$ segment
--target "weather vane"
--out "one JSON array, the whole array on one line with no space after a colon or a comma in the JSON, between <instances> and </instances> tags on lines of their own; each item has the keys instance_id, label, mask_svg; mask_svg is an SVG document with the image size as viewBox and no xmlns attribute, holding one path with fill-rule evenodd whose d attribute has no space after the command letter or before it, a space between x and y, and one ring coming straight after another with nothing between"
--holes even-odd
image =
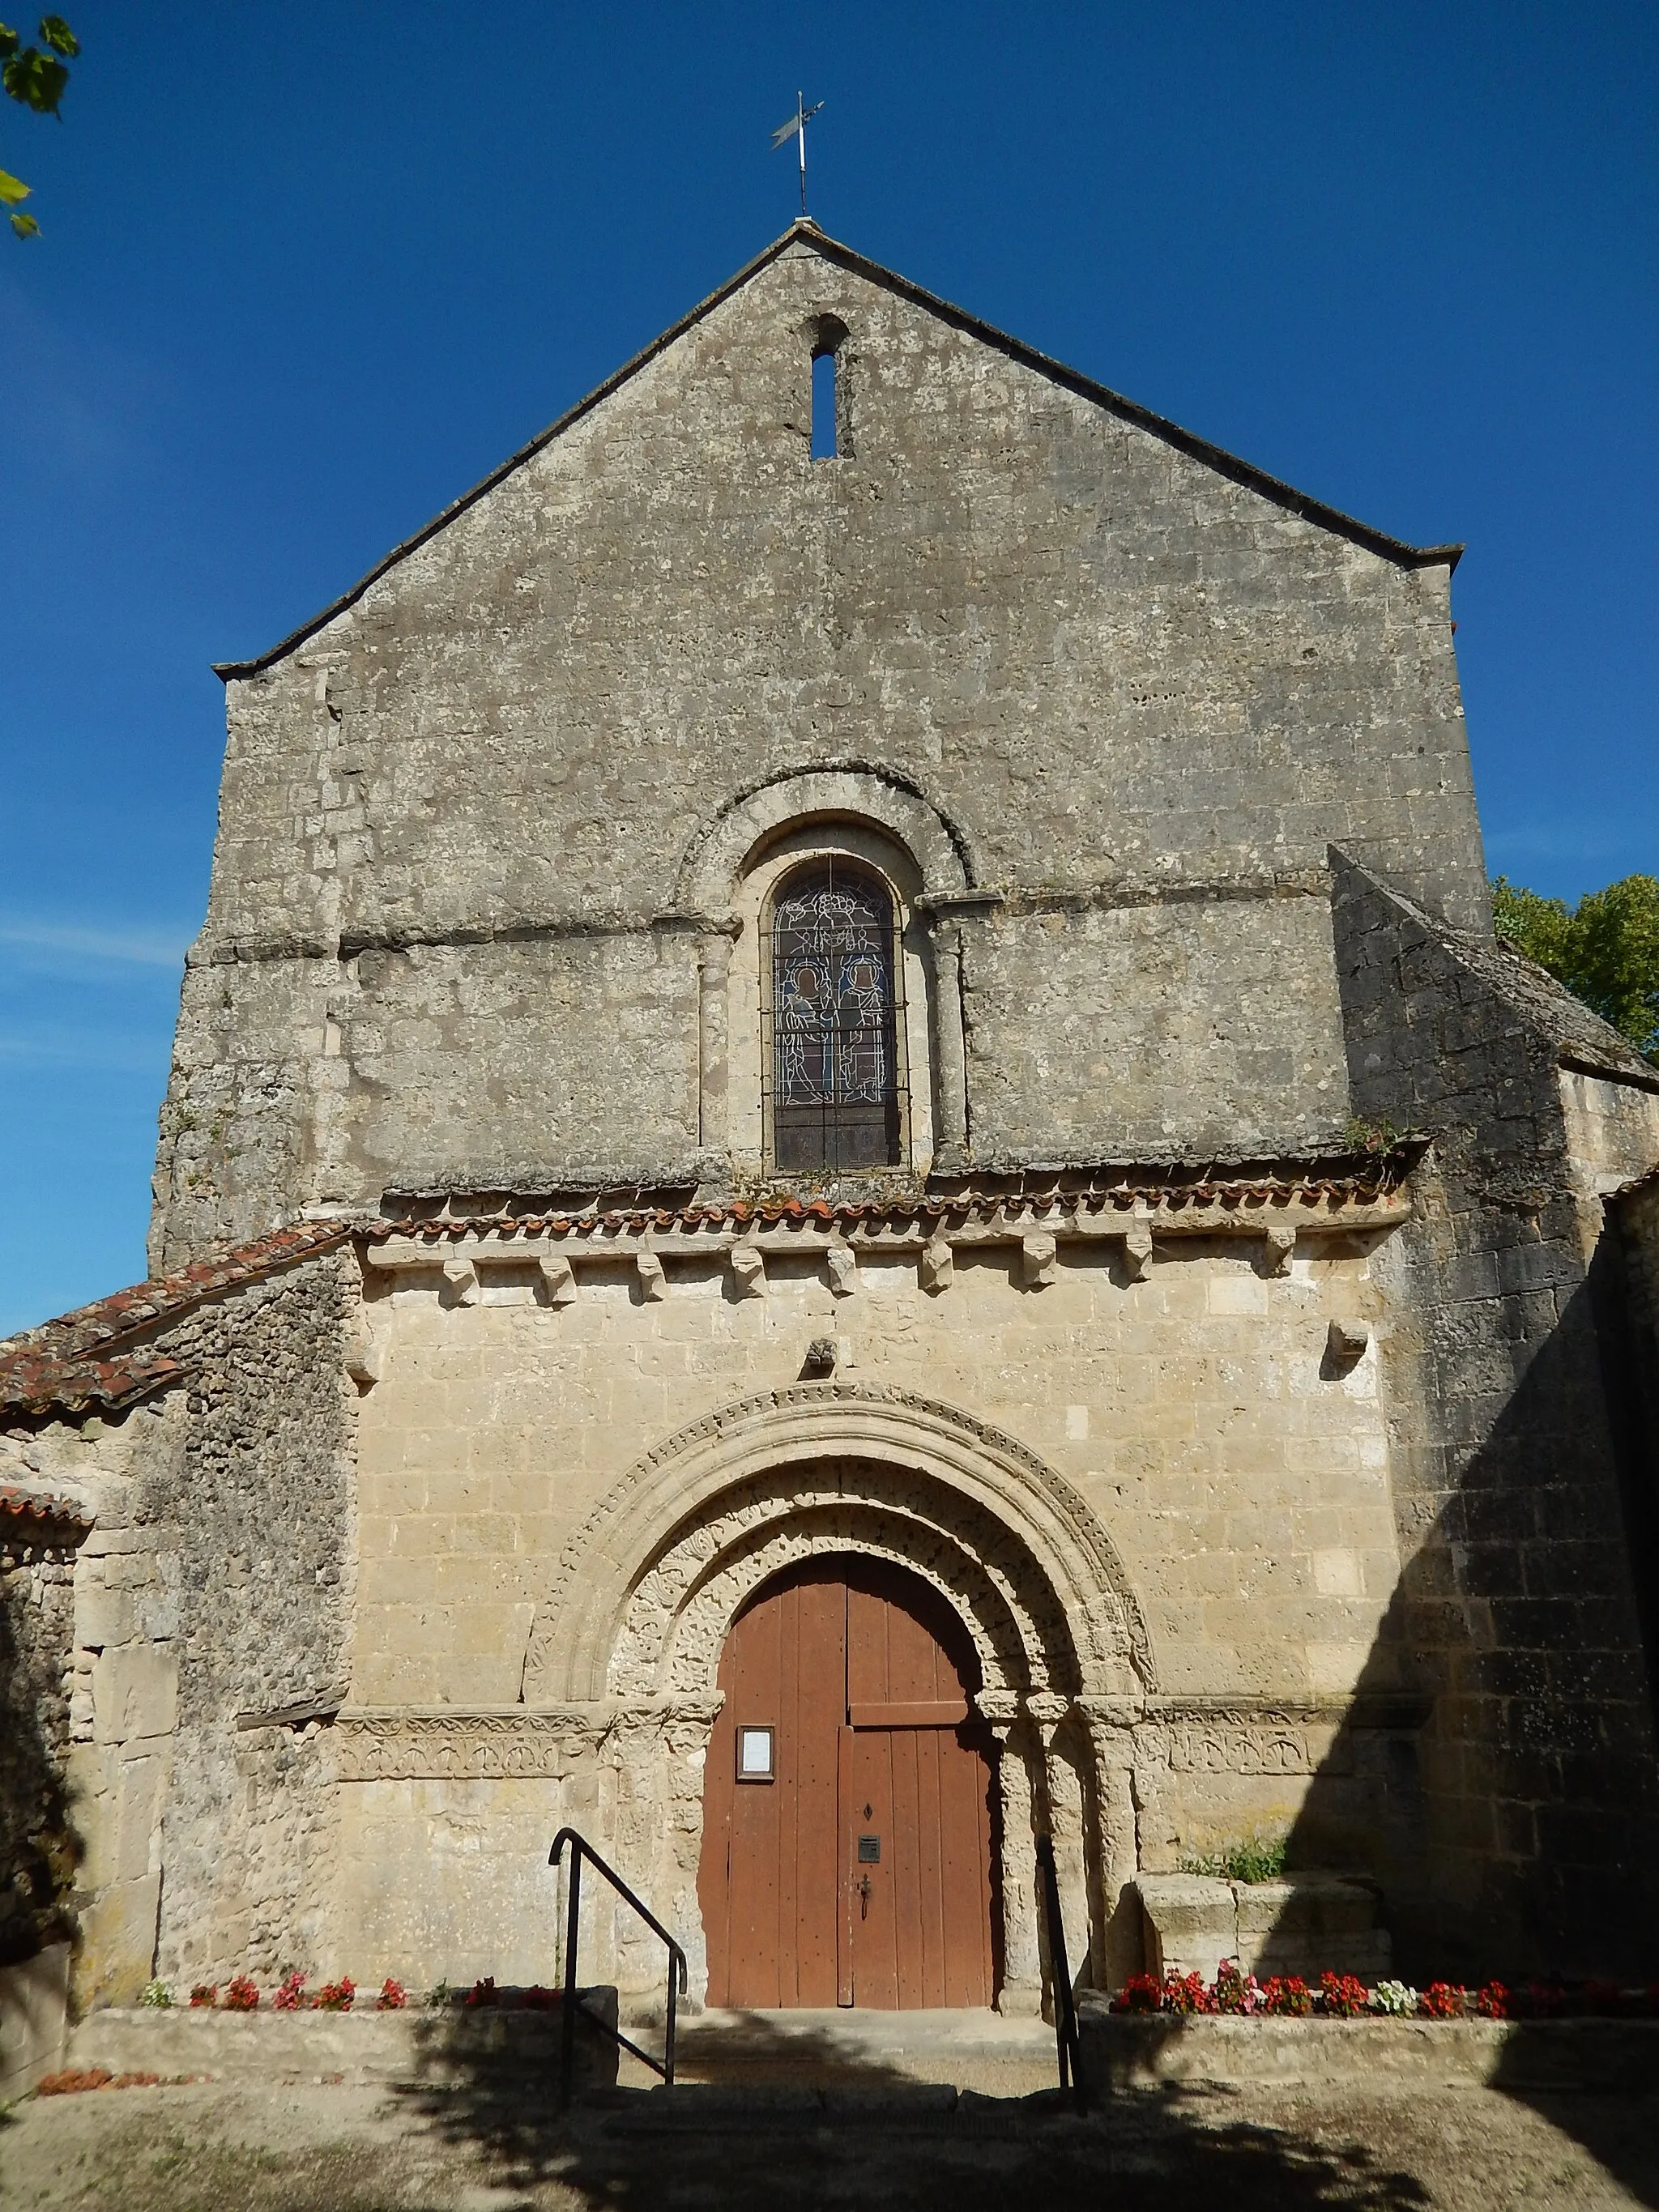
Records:
<instances>
[{"instance_id":1,"label":"weather vane","mask_svg":"<svg viewBox=\"0 0 1659 2212\"><path fill-rule=\"evenodd\" d=\"M805 107L803 95L798 91L797 110L787 121L773 133L771 143L775 149L786 144L793 137L798 141L799 169L800 209L804 219L807 213L806 179L805 125L822 110L824 102L819 100L811 110Z\"/></svg>"}]
</instances>

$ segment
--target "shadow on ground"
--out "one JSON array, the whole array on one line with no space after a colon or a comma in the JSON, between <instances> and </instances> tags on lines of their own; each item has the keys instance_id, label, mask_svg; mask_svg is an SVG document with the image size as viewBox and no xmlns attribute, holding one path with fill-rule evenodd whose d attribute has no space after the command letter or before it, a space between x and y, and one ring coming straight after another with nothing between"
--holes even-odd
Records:
<instances>
[{"instance_id":1,"label":"shadow on ground","mask_svg":"<svg viewBox=\"0 0 1659 2212\"><path fill-rule=\"evenodd\" d=\"M1303 2130L1239 2118L1234 2099L1185 2093L1115 2095L1085 2117L1076 2114L1056 2090L1004 2099L915 2080L884 2060L855 2055L824 2035L779 2031L754 2016L744 2025L741 2057L718 2078L653 2088L589 2087L562 2114L550 2079L511 2078L471 2057L448 2023L435 2020L423 2054L424 2079L403 2094L442 2142L477 2156L490 2185L533 2200L561 2189L577 2203L614 2208L793 2208L886 2203L963 2212L1007 2212L1011 2188L1063 2205L1097 2203L1107 2187L1115 2212L1218 2201L1244 2212L1310 2212L1324 2206L1402 2212L1435 2201L1417 2177L1356 2140L1314 2141ZM699 2072L717 2071L712 2058L699 2056Z\"/></svg>"},{"instance_id":2,"label":"shadow on ground","mask_svg":"<svg viewBox=\"0 0 1659 2212\"><path fill-rule=\"evenodd\" d=\"M1518 2022L1506 2043L1492 2087L1578 2142L1628 2193L1635 2203L1659 2212L1659 2080L1653 2075L1650 2053L1643 2049L1589 2066L1564 2065L1558 2037L1547 2026ZM1613 2027L1614 2023L1584 2022L1586 2028Z\"/></svg>"}]
</instances>

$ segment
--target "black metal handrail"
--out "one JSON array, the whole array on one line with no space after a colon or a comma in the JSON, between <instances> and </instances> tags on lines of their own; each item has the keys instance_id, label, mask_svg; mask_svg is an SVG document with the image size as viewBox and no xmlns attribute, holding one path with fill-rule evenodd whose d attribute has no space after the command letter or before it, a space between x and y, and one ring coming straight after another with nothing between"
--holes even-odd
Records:
<instances>
[{"instance_id":1,"label":"black metal handrail","mask_svg":"<svg viewBox=\"0 0 1659 2212\"><path fill-rule=\"evenodd\" d=\"M1047 1927L1049 1962L1054 1994L1054 2011L1060 2087L1063 2093L1069 2087L1077 2112L1086 2111L1086 2097L1081 2076L1079 2034L1068 1964L1053 1840L1043 1835L1035 1840L1038 1881Z\"/></svg>"},{"instance_id":2,"label":"black metal handrail","mask_svg":"<svg viewBox=\"0 0 1659 2212\"><path fill-rule=\"evenodd\" d=\"M664 2058L661 2063L586 2007L580 2008L589 2022L660 2075L666 2086L673 2084L678 1997L687 1990L687 1963L684 1949L640 1899L577 1831L568 1826L558 1831L550 1853L549 1866L558 1866L567 1844L571 1846L562 2014L561 2100L568 2107L574 2083L574 2042L577 2008L577 1967L581 1864L586 1857L668 1948L669 1960Z\"/></svg>"}]
</instances>

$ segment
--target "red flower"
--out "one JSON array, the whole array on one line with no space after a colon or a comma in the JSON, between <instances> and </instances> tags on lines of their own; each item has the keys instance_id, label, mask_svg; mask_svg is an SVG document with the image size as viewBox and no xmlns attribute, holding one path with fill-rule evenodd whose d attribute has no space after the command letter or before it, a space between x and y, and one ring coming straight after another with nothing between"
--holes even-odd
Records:
<instances>
[{"instance_id":1,"label":"red flower","mask_svg":"<svg viewBox=\"0 0 1659 2212\"><path fill-rule=\"evenodd\" d=\"M375 2004L376 2010L389 2010L403 2008L407 2005L407 1993L404 1986L395 1979L388 1977L384 1982Z\"/></svg>"},{"instance_id":2,"label":"red flower","mask_svg":"<svg viewBox=\"0 0 1659 2212\"><path fill-rule=\"evenodd\" d=\"M236 2011L251 2011L258 2008L260 2001L258 1990L251 1978L245 1975L238 1975L228 1984L223 2000L223 2008Z\"/></svg>"},{"instance_id":3,"label":"red flower","mask_svg":"<svg viewBox=\"0 0 1659 2212\"><path fill-rule=\"evenodd\" d=\"M1310 2014L1313 2008L1312 1995L1302 1977L1272 1977L1264 1986L1264 2010L1271 2015L1302 2017Z\"/></svg>"},{"instance_id":4,"label":"red flower","mask_svg":"<svg viewBox=\"0 0 1659 2212\"><path fill-rule=\"evenodd\" d=\"M1466 1993L1462 1988L1439 1980L1429 1984L1419 1996L1419 2012L1420 2016L1433 2019L1451 2019L1463 2017Z\"/></svg>"},{"instance_id":5,"label":"red flower","mask_svg":"<svg viewBox=\"0 0 1659 2212\"><path fill-rule=\"evenodd\" d=\"M1477 2014L1485 2019L1506 2020L1511 2015L1511 1992L1502 1981L1493 1980L1483 1985L1479 1990L1475 2002Z\"/></svg>"},{"instance_id":6,"label":"red flower","mask_svg":"<svg viewBox=\"0 0 1659 2212\"><path fill-rule=\"evenodd\" d=\"M1110 2010L1122 2014L1151 2014L1160 2010L1163 1992L1161 1984L1157 1977L1149 1973L1139 1973L1129 1977L1112 1999Z\"/></svg>"},{"instance_id":7,"label":"red flower","mask_svg":"<svg viewBox=\"0 0 1659 2212\"><path fill-rule=\"evenodd\" d=\"M219 1994L218 1984L198 1984L192 1987L190 2001L191 2008L210 2008L217 2005Z\"/></svg>"},{"instance_id":8,"label":"red flower","mask_svg":"<svg viewBox=\"0 0 1659 2212\"><path fill-rule=\"evenodd\" d=\"M1320 1997L1326 2016L1346 2018L1358 2016L1364 2013L1369 2002L1369 1993L1364 1982L1352 1975L1340 1974L1327 1970L1322 1976Z\"/></svg>"}]
</instances>

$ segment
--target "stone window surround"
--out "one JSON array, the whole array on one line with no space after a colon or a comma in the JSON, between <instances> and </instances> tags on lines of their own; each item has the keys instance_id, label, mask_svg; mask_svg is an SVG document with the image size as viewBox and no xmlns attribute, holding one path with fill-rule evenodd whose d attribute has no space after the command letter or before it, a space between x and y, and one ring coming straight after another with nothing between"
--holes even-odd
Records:
<instances>
[{"instance_id":1,"label":"stone window surround","mask_svg":"<svg viewBox=\"0 0 1659 2212\"><path fill-rule=\"evenodd\" d=\"M811 823L781 830L748 865L732 907L739 933L724 940L732 950L727 972L726 1034L730 1042L725 1132L703 1127L703 1146L728 1151L740 1171L775 1173L763 1063L766 1048L762 1009L772 949L773 915L778 894L799 869L815 860L852 860L877 878L892 902L894 918L896 1079L900 1105L899 1169L925 1175L932 1161L933 1120L928 1046L933 988L926 924L914 909L921 879L908 853L863 823Z\"/></svg>"},{"instance_id":2,"label":"stone window surround","mask_svg":"<svg viewBox=\"0 0 1659 2212\"><path fill-rule=\"evenodd\" d=\"M675 889L675 914L697 928L700 979L699 1056L701 1143L706 1152L731 1149L756 1169L765 1158L759 1106L757 978L753 1049L749 1049L745 991L732 953L746 925L758 929L762 904L781 843L805 836L799 854L841 849L865 860L887 878L901 912L906 1003L911 1011L904 1047L912 1073L909 1155L914 1170L945 1170L963 1163L968 1139L965 1040L961 994L961 912L1001 902L1001 894L976 888L975 856L963 830L917 788L890 771L853 761L779 773L731 798L696 829L682 859ZM847 846L809 842L813 832L820 838L857 838ZM932 1127L924 1131L918 1111L926 1105Z\"/></svg>"}]
</instances>

